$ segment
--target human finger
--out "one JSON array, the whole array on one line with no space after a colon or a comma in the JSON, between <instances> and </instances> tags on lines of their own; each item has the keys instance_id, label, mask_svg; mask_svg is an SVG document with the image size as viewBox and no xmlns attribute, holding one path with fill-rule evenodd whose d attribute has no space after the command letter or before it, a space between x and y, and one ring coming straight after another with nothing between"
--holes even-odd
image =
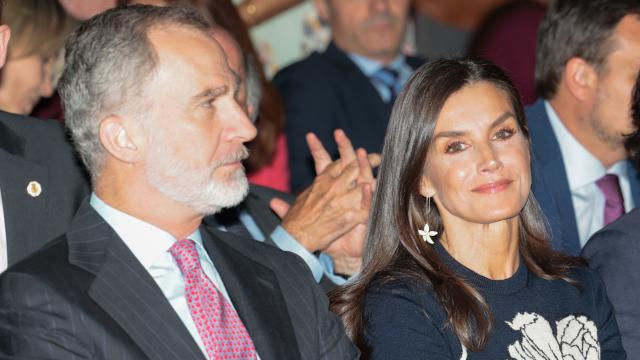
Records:
<instances>
[{"instance_id":1,"label":"human finger","mask_svg":"<svg viewBox=\"0 0 640 360\"><path fill-rule=\"evenodd\" d=\"M356 159L356 154L354 150L353 146L350 140L347 136L342 129L336 129L334 132L334 138L338 147L338 152L343 165L345 165Z\"/></svg>"},{"instance_id":2,"label":"human finger","mask_svg":"<svg viewBox=\"0 0 640 360\"><path fill-rule=\"evenodd\" d=\"M312 157L314 162L314 166L317 174L322 173L332 162L331 156L329 154L326 150L322 143L315 134L310 132L306 136L306 140Z\"/></svg>"}]
</instances>

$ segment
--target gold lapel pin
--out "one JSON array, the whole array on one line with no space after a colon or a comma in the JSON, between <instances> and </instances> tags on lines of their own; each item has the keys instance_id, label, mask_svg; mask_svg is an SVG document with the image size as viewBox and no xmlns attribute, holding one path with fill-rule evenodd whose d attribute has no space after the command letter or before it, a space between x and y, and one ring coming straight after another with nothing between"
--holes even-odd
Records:
<instances>
[{"instance_id":1,"label":"gold lapel pin","mask_svg":"<svg viewBox=\"0 0 640 360\"><path fill-rule=\"evenodd\" d=\"M26 189L28 194L33 197L37 197L41 194L42 190L41 184L39 182L35 181L30 181L28 184L27 189Z\"/></svg>"}]
</instances>

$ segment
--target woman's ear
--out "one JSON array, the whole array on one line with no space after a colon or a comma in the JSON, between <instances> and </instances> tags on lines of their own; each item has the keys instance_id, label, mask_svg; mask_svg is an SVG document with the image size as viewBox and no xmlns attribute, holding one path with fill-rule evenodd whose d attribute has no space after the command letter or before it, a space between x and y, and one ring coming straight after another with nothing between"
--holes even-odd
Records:
<instances>
[{"instance_id":1,"label":"woman's ear","mask_svg":"<svg viewBox=\"0 0 640 360\"><path fill-rule=\"evenodd\" d=\"M428 198L432 197L435 195L436 191L428 177L424 175L421 176L420 189L420 194L425 197Z\"/></svg>"}]
</instances>

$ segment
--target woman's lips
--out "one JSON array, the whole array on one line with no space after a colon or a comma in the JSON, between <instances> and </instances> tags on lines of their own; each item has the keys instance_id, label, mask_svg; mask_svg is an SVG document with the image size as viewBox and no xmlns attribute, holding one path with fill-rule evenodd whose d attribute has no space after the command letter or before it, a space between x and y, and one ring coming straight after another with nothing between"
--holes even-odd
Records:
<instances>
[{"instance_id":1,"label":"woman's lips","mask_svg":"<svg viewBox=\"0 0 640 360\"><path fill-rule=\"evenodd\" d=\"M477 187L471 191L484 194L492 194L497 193L503 191L510 186L513 181L511 180L504 179L493 182L487 183Z\"/></svg>"}]
</instances>

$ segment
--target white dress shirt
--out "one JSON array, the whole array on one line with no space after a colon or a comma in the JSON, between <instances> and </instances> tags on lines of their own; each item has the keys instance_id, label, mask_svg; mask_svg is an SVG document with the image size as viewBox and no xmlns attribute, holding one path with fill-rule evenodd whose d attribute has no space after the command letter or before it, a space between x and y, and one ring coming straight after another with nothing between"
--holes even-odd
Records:
<instances>
[{"instance_id":1,"label":"white dress shirt","mask_svg":"<svg viewBox=\"0 0 640 360\"><path fill-rule=\"evenodd\" d=\"M614 174L618 176L621 190L623 194L625 213L634 208L630 185L627 173L627 160L622 160L614 164L608 169L604 167L600 161L581 144L575 138L566 128L550 104L545 101L545 106L552 128L559 143L571 193L581 247L583 247L591 236L603 227L604 221L605 196L595 182L606 174Z\"/></svg>"},{"instance_id":2,"label":"white dress shirt","mask_svg":"<svg viewBox=\"0 0 640 360\"><path fill-rule=\"evenodd\" d=\"M190 313L185 295L185 286L182 274L174 258L168 251L177 239L167 232L143 221L118 210L105 203L93 192L90 201L91 205L115 231L151 276L159 287L206 357L206 350ZM203 246L202 238L198 228L188 238L195 242L200 262L204 272L220 291L229 303L233 306L224 284L219 274Z\"/></svg>"},{"instance_id":3,"label":"white dress shirt","mask_svg":"<svg viewBox=\"0 0 640 360\"><path fill-rule=\"evenodd\" d=\"M6 234L6 230L4 218L4 213L2 199L1 188L0 191L0 274L6 270L8 266L8 247Z\"/></svg>"}]
</instances>

